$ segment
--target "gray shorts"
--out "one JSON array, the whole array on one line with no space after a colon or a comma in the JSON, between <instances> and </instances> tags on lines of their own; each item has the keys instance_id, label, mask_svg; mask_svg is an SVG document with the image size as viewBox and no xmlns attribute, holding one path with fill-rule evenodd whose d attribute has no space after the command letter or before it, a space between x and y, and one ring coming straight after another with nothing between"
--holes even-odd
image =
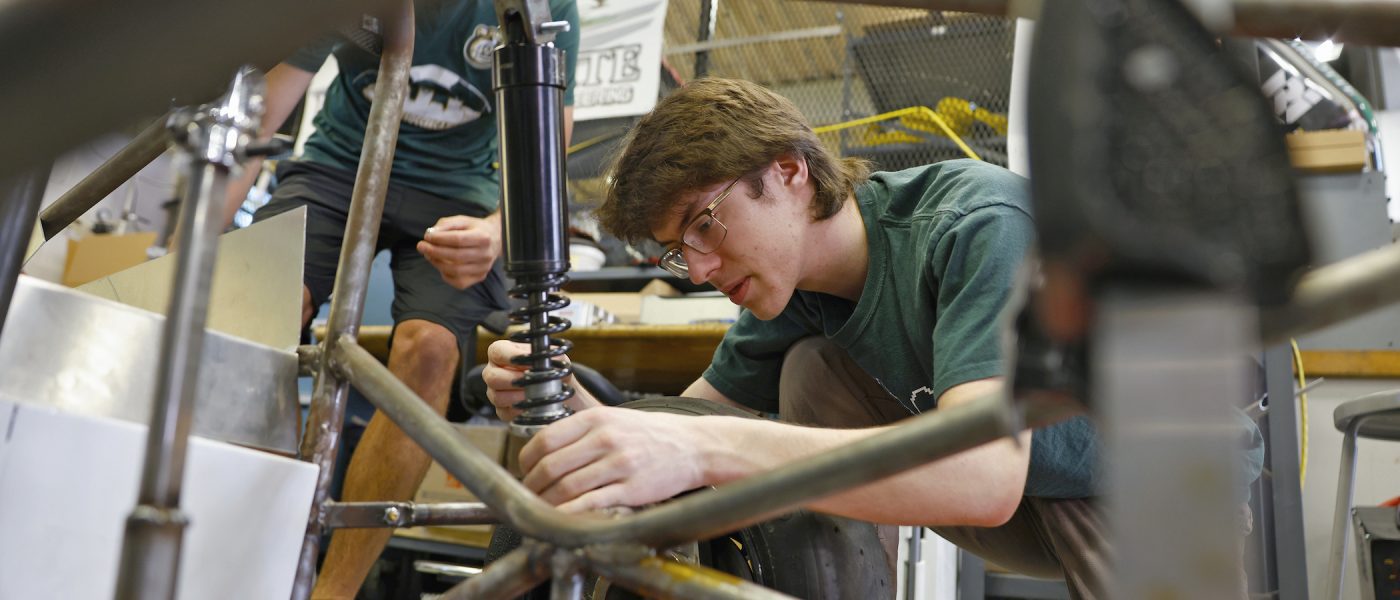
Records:
<instances>
[{"instance_id":1,"label":"gray shorts","mask_svg":"<svg viewBox=\"0 0 1400 600\"><path fill-rule=\"evenodd\" d=\"M506 309L508 305L505 280L500 261L484 281L465 290L459 290L447 284L436 269L415 249L426 229L443 217L461 214L478 217L487 216L481 207L390 183L375 251L390 251L394 290L391 312L395 324L412 319L420 319L439 324L453 333L462 345L474 340L475 327L491 312ZM269 203L254 213L255 222L304 206L307 210L304 282L310 293L313 309L326 302L331 295L339 259L355 176L353 172L303 161L282 161L277 170L278 184Z\"/></svg>"}]
</instances>

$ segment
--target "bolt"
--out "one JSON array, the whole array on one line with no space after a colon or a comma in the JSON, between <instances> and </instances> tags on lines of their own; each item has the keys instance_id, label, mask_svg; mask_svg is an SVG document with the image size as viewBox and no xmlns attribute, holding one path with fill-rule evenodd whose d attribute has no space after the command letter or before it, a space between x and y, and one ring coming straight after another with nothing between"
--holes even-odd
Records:
<instances>
[{"instance_id":1,"label":"bolt","mask_svg":"<svg viewBox=\"0 0 1400 600\"><path fill-rule=\"evenodd\" d=\"M389 507L384 510L383 518L384 522L391 525L398 524L401 516L401 511L396 507Z\"/></svg>"},{"instance_id":2,"label":"bolt","mask_svg":"<svg viewBox=\"0 0 1400 600\"><path fill-rule=\"evenodd\" d=\"M567 21L551 21L549 22L542 23L538 26L541 33L561 33L570 31L571 27L570 23Z\"/></svg>"}]
</instances>

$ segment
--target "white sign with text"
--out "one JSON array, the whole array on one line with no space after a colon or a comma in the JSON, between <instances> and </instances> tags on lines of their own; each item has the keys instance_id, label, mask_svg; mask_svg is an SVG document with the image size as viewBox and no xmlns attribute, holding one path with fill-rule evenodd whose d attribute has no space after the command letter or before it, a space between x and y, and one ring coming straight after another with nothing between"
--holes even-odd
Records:
<instances>
[{"instance_id":1,"label":"white sign with text","mask_svg":"<svg viewBox=\"0 0 1400 600\"><path fill-rule=\"evenodd\" d=\"M574 103L576 121L645 114L654 106L658 93L663 40L663 28L667 10L667 0L579 0L580 30L580 47L575 76Z\"/></svg>"}]
</instances>

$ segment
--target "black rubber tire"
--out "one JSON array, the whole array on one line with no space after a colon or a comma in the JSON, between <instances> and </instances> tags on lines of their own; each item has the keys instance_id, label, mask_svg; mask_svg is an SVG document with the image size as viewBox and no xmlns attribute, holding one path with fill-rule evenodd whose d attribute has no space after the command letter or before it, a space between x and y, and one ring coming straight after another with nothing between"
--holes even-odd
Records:
<instances>
[{"instance_id":1,"label":"black rubber tire","mask_svg":"<svg viewBox=\"0 0 1400 600\"><path fill-rule=\"evenodd\" d=\"M893 596L894 576L874 524L806 511L798 511L699 544L700 563L798 598L813 599L884 598ZM731 407L693 398L664 397L632 401L621 406L638 410L697 416L716 415L757 418L750 413ZM487 560L492 560L520 545L520 535L504 526L497 526L492 539ZM638 596L612 587L601 600L627 600ZM530 600L547 600L549 586L543 585L524 597Z\"/></svg>"}]
</instances>

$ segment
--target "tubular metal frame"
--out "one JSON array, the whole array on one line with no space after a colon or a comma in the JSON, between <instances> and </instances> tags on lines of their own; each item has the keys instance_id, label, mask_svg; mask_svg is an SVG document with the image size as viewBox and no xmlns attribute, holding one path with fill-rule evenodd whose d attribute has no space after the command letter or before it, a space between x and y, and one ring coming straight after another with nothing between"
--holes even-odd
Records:
<instances>
[{"instance_id":1,"label":"tubular metal frame","mask_svg":"<svg viewBox=\"0 0 1400 600\"><path fill-rule=\"evenodd\" d=\"M183 476L205 337L214 262L218 251L219 217L229 176L262 117L263 77L250 67L238 71L227 93L216 103L178 112L166 123L188 156L188 169L183 186L179 229L185 237L176 265L161 345L155 398L148 430L138 503L127 519L115 596L124 599L175 597L184 531L188 519L180 508Z\"/></svg>"},{"instance_id":2,"label":"tubular metal frame","mask_svg":"<svg viewBox=\"0 0 1400 600\"><path fill-rule=\"evenodd\" d=\"M130 143L42 211L39 218L45 239L51 239L123 184L127 182L166 150L170 143L167 122L173 111L154 121L139 133Z\"/></svg>"},{"instance_id":3,"label":"tubular metal frame","mask_svg":"<svg viewBox=\"0 0 1400 600\"><path fill-rule=\"evenodd\" d=\"M1337 479L1343 484L1337 486L1333 522L1333 528L1328 554L1332 559L1329 564L1324 598L1331 600L1341 600L1346 568L1345 563L1347 552L1346 544L1350 527L1350 509L1354 494L1358 434L1365 418L1357 418L1348 424L1343 433L1340 468Z\"/></svg>"},{"instance_id":4,"label":"tubular metal frame","mask_svg":"<svg viewBox=\"0 0 1400 600\"><path fill-rule=\"evenodd\" d=\"M1207 24L1223 33L1236 36L1292 39L1296 37L1315 40L1331 39L1335 42L1371 46L1400 46L1400 29L1394 26L1400 15L1400 6L1388 0L1222 0L1205 6L1212 22ZM963 12L1033 19L1037 17L1043 4L1051 4L1054 0L844 0L844 3Z\"/></svg>"},{"instance_id":5,"label":"tubular metal frame","mask_svg":"<svg viewBox=\"0 0 1400 600\"><path fill-rule=\"evenodd\" d=\"M652 550L738 528L795 507L807 499L862 485L1029 427L1043 426L1076 412L1072 401L1033 399L1014 406L1006 397L993 396L916 417L880 436L761 475L613 520L565 515L538 498L492 460L472 447L355 341L406 85L406 73L412 50L412 5L406 1L388 21L381 73L353 198L326 340L319 349L302 349L303 366L317 373L316 389L301 458L322 466L293 598L306 595L322 528L358 526L398 526L421 523L476 523L485 521L482 507L413 505L406 503L333 504L325 502L329 468L337 447L347 384L353 384L487 505L499 509L498 518L540 542L529 542L446 594L445 598L504 597L520 593L556 574L566 581L554 588L558 597L577 597L576 573L595 572L633 589L663 597L730 598L772 598L784 596L702 567L663 561ZM1400 245L1315 270L1299 283L1292 304L1262 315L1262 337L1269 339L1301 334L1400 300ZM1400 29L1383 27L1400 17L1394 5L1377 2L1234 0L1236 31L1267 33L1317 31L1316 23L1345 41L1400 44ZM919 7L1005 14L1007 2L999 0L936 0L916 2ZM386 518L391 508L407 512L408 517ZM909 5L898 0L885 0L873 4ZM200 275L182 268L181 279ZM380 514L377 524L365 515ZM15 276L3 273L11 286Z\"/></svg>"},{"instance_id":6,"label":"tubular metal frame","mask_svg":"<svg viewBox=\"0 0 1400 600\"><path fill-rule=\"evenodd\" d=\"M349 383L328 368L324 356L333 355L342 339L353 340L359 329L400 123L407 94L414 44L414 12L412 0L401 0L396 9L382 19L384 45L361 156L352 195L327 325L328 336L321 347L321 363L317 367L310 410L301 448L301 458L319 466L317 483L292 593L294 599L310 598L325 517L325 510L338 449Z\"/></svg>"}]
</instances>

